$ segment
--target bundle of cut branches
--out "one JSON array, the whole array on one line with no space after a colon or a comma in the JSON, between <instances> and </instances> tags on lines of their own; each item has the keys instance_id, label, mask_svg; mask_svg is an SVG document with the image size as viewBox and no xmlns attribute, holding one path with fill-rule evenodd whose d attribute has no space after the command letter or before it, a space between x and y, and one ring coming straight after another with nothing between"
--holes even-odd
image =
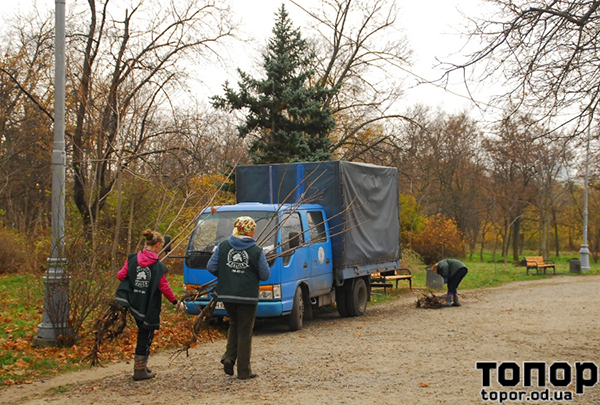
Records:
<instances>
[{"instance_id":1,"label":"bundle of cut branches","mask_svg":"<svg viewBox=\"0 0 600 405\"><path fill-rule=\"evenodd\" d=\"M213 342L209 327L209 321L212 315L216 305L216 296L212 294L212 298L195 319L191 328L192 337L184 345L173 354L172 359L185 351L187 357L189 354L189 349L194 347L198 339L201 330L203 326L206 326L209 337ZM182 301L195 301L200 297L213 292L216 286L217 280L213 280L186 292L182 298Z\"/></svg>"},{"instance_id":2,"label":"bundle of cut branches","mask_svg":"<svg viewBox=\"0 0 600 405\"><path fill-rule=\"evenodd\" d=\"M434 294L429 290L430 297L426 294L422 294L423 296L417 299L416 304L416 308L438 309L443 307L445 302L445 297L441 297Z\"/></svg>"},{"instance_id":3,"label":"bundle of cut branches","mask_svg":"<svg viewBox=\"0 0 600 405\"><path fill-rule=\"evenodd\" d=\"M119 304L114 299L107 302L107 307L105 311L96 321L94 325L94 332L95 336L94 345L89 353L83 360L90 361L92 366L100 365L99 358L100 348L104 341L111 341L121 334L127 325L127 321L128 309L125 307Z\"/></svg>"}]
</instances>

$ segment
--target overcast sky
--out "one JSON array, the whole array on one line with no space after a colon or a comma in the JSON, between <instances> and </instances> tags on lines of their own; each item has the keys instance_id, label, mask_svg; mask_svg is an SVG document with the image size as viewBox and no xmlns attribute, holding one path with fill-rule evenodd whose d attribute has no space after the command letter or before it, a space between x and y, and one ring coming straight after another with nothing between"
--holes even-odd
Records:
<instances>
[{"instance_id":1,"label":"overcast sky","mask_svg":"<svg viewBox=\"0 0 600 405\"><path fill-rule=\"evenodd\" d=\"M482 9L480 5L481 0L397 0L400 22L399 27L405 32L412 50L414 64L405 68L414 75L408 74L406 96L409 104L421 103L436 107L441 107L451 114L472 107L473 103L467 100L467 93L458 75L454 75L454 83L450 84L448 92L432 84L417 85L421 78L431 81L438 79L443 72L435 69L436 59L458 61L460 57L451 55L460 51L465 40L457 34L463 32L466 22L459 11L471 16L479 16ZM249 45L242 46L230 53L231 66L225 70L213 67L203 90L211 94L220 93L223 82L227 78L234 84L237 80L236 67L248 71L252 62L260 59L260 49L264 49L267 40L271 35L276 13L281 4L285 4L295 27L306 28L306 13L288 0L230 0L236 15L240 20L245 34L253 36L256 40ZM2 0L0 8L5 15L18 9L22 11L32 7L45 8L55 8L55 3L50 0ZM303 7L308 8L320 0L299 0ZM484 103L487 96L476 92L473 96ZM77 0L66 0L67 8Z\"/></svg>"},{"instance_id":2,"label":"overcast sky","mask_svg":"<svg viewBox=\"0 0 600 405\"><path fill-rule=\"evenodd\" d=\"M467 92L461 83L459 75L453 75L454 81L449 87L453 94L431 84L417 85L421 78L431 81L438 79L442 73L439 69L434 69L436 58L445 61L454 61L461 60L459 56L451 54L460 52L465 42L465 38L460 38L459 33L464 31L465 21L459 11L472 16L481 11L480 0L431 0L427 1L411 0L396 0L400 11L399 16L400 22L399 27L403 29L409 41L409 45L413 51L413 66L405 68L415 75L408 75L406 94L411 103L421 103L433 106L439 106L452 113L471 107L472 103L467 98ZM256 45L264 46L268 37L270 37L277 10L284 3L295 26L303 28L306 21L305 13L288 0L232 0L237 14L242 17L243 29L257 38ZM251 47L245 47L246 56L238 55L239 62L248 57L248 52L257 58L257 51ZM302 0L300 4L308 8L317 0ZM481 101L485 101L486 95L481 94Z\"/></svg>"}]
</instances>

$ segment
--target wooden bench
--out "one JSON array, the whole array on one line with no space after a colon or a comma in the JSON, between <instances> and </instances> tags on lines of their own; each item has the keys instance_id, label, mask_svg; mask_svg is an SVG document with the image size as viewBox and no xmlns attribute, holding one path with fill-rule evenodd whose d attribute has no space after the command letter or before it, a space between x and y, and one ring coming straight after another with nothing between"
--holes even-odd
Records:
<instances>
[{"instance_id":1,"label":"wooden bench","mask_svg":"<svg viewBox=\"0 0 600 405\"><path fill-rule=\"evenodd\" d=\"M387 275L385 276L386 280L395 281L395 287L397 290L398 286L398 282L402 280L407 280L409 283L409 287L412 292L412 273L410 269L406 268L400 268L402 269L397 269L393 275Z\"/></svg>"},{"instance_id":2,"label":"wooden bench","mask_svg":"<svg viewBox=\"0 0 600 405\"><path fill-rule=\"evenodd\" d=\"M395 281L395 288L398 289L398 285L399 281L404 280L408 280L410 289L412 292L412 273L410 269L406 268L402 268L395 270L373 273L371 276L371 287L384 288L384 294L387 295L387 288L391 288L393 286L389 281Z\"/></svg>"},{"instance_id":3,"label":"wooden bench","mask_svg":"<svg viewBox=\"0 0 600 405\"><path fill-rule=\"evenodd\" d=\"M528 276L530 269L536 269L536 274L539 274L539 270L543 270L543 274L546 274L546 268L552 268L554 272L554 275L556 275L555 263L551 260L546 260L540 256L534 257L525 257L527 272Z\"/></svg>"},{"instance_id":4,"label":"wooden bench","mask_svg":"<svg viewBox=\"0 0 600 405\"><path fill-rule=\"evenodd\" d=\"M387 288L392 288L393 286L394 285L386 281L386 277L381 275L379 272L377 272L370 275L370 287L373 288L383 288L384 290L384 295L387 295Z\"/></svg>"}]
</instances>

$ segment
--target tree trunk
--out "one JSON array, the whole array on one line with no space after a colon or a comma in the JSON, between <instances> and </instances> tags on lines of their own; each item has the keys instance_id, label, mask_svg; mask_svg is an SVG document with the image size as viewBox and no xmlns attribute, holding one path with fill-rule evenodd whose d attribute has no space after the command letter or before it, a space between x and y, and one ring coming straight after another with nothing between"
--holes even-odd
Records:
<instances>
[{"instance_id":1,"label":"tree trunk","mask_svg":"<svg viewBox=\"0 0 600 405\"><path fill-rule=\"evenodd\" d=\"M552 218L554 231L555 247L555 253L557 257L560 257L560 252L559 247L560 249L559 235L558 224L557 226L556 210L554 207L552 210Z\"/></svg>"},{"instance_id":2,"label":"tree trunk","mask_svg":"<svg viewBox=\"0 0 600 405\"><path fill-rule=\"evenodd\" d=\"M111 261L110 268L114 268L116 261L116 257L120 238L120 234L122 219L122 172L120 169L121 165L117 165L117 199L116 216L116 220L114 236L112 249L111 254Z\"/></svg>"},{"instance_id":3,"label":"tree trunk","mask_svg":"<svg viewBox=\"0 0 600 405\"><path fill-rule=\"evenodd\" d=\"M510 240L510 228L506 219L504 222L504 232L502 246L502 257L506 257L508 254L508 248Z\"/></svg>"},{"instance_id":4,"label":"tree trunk","mask_svg":"<svg viewBox=\"0 0 600 405\"><path fill-rule=\"evenodd\" d=\"M512 240L513 256L513 260L516 262L520 261L519 260L519 254L520 232L520 228L521 220L519 217L514 220L512 228L512 234L513 238Z\"/></svg>"},{"instance_id":5,"label":"tree trunk","mask_svg":"<svg viewBox=\"0 0 600 405\"><path fill-rule=\"evenodd\" d=\"M483 254L484 250L485 242L486 231L484 230L483 229L481 237L480 252L480 261L483 262Z\"/></svg>"},{"instance_id":6,"label":"tree trunk","mask_svg":"<svg viewBox=\"0 0 600 405\"><path fill-rule=\"evenodd\" d=\"M130 253L132 252L132 240L133 226L134 214L134 210L135 200L134 195L132 192L130 199L129 221L128 225L127 248L127 252Z\"/></svg>"}]
</instances>

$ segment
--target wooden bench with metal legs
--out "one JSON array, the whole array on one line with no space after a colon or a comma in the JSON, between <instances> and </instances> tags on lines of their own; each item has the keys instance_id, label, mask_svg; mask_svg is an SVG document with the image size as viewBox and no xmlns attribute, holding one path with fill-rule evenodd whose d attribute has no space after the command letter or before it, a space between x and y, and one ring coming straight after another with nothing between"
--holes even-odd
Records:
<instances>
[{"instance_id":1,"label":"wooden bench with metal legs","mask_svg":"<svg viewBox=\"0 0 600 405\"><path fill-rule=\"evenodd\" d=\"M397 270L396 270L394 275L386 276L385 277L386 281L395 281L395 286L397 290L398 287L398 282L402 280L407 280L409 283L409 287L412 292L412 273L410 269L406 268L402 268Z\"/></svg>"},{"instance_id":2,"label":"wooden bench with metal legs","mask_svg":"<svg viewBox=\"0 0 600 405\"><path fill-rule=\"evenodd\" d=\"M527 270L528 275L530 269L536 269L536 274L539 274L539 271L542 269L545 276L547 268L552 268L554 272L554 275L556 275L555 263L551 260L546 260L540 256L535 257L525 257L526 264Z\"/></svg>"},{"instance_id":3,"label":"wooden bench with metal legs","mask_svg":"<svg viewBox=\"0 0 600 405\"><path fill-rule=\"evenodd\" d=\"M373 273L371 276L371 287L380 288L384 288L384 294L387 295L387 288L393 287L393 284L389 281L395 281L395 288L398 289L398 285L399 281L404 280L408 280L410 289L412 292L412 273L410 269L406 268L402 268L400 269L382 272Z\"/></svg>"}]
</instances>

